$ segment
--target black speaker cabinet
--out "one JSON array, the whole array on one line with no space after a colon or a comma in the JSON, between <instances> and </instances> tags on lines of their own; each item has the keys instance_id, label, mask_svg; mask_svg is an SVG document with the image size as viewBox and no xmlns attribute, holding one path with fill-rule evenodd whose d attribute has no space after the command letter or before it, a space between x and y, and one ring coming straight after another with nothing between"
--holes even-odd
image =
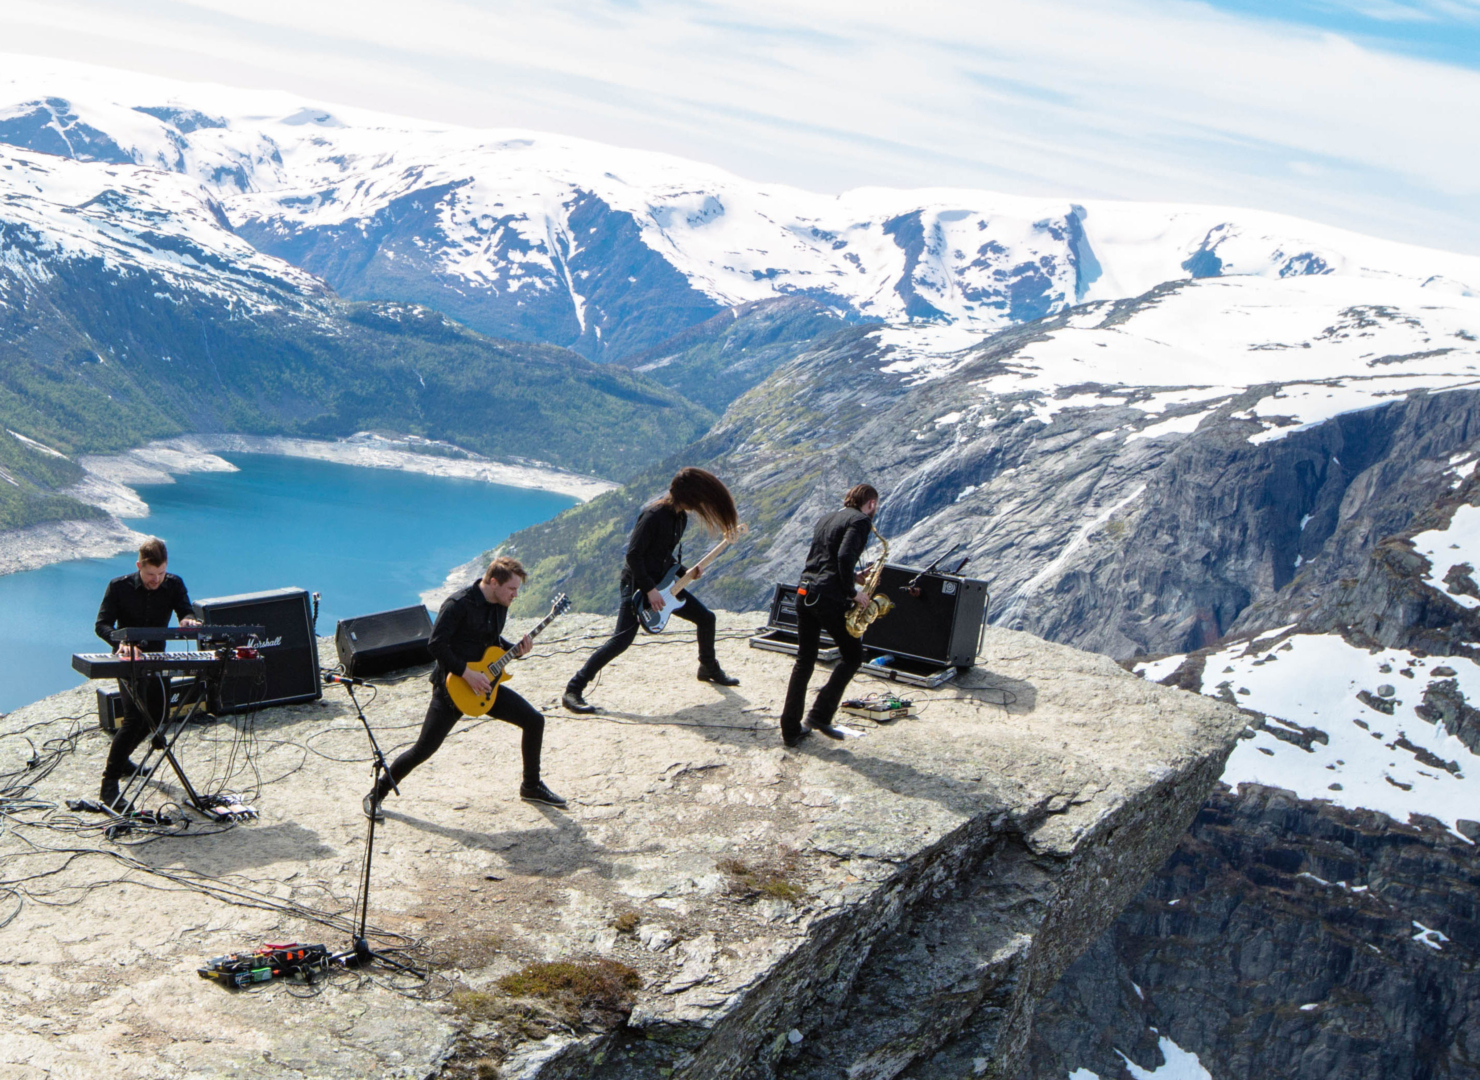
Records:
<instances>
[{"instance_id":1,"label":"black speaker cabinet","mask_svg":"<svg viewBox=\"0 0 1480 1080\"><path fill-rule=\"evenodd\" d=\"M768 628L773 631L779 631L783 636L790 635L790 639L794 642L798 623L796 612L798 585L777 582L775 586L769 614ZM835 648L835 644L827 631L822 631L819 636L820 648L824 650Z\"/></svg>"},{"instance_id":2,"label":"black speaker cabinet","mask_svg":"<svg viewBox=\"0 0 1480 1080\"><path fill-rule=\"evenodd\" d=\"M772 629L780 629L795 632L798 624L796 608L798 588L797 584L791 584L778 582L775 585L769 613L768 626Z\"/></svg>"},{"instance_id":3,"label":"black speaker cabinet","mask_svg":"<svg viewBox=\"0 0 1480 1080\"><path fill-rule=\"evenodd\" d=\"M427 608L420 604L409 607L371 614L338 621L336 632L336 647L339 659L347 676L366 677L426 663L431 660L428 644L432 626Z\"/></svg>"},{"instance_id":4,"label":"black speaker cabinet","mask_svg":"<svg viewBox=\"0 0 1480 1080\"><path fill-rule=\"evenodd\" d=\"M125 706L123 693L119 690L97 689L96 693L99 727L106 732L116 732L122 725L125 718ZM170 680L169 701L169 712L171 717L178 717L189 709L192 699L187 696L188 688L194 683L193 679L175 677Z\"/></svg>"},{"instance_id":5,"label":"black speaker cabinet","mask_svg":"<svg viewBox=\"0 0 1480 1080\"><path fill-rule=\"evenodd\" d=\"M918 597L909 592L907 585L921 571L917 568L885 564L878 591L888 596L896 606L891 612L872 623L861 639L868 655L892 654L946 666L972 667L975 663L987 610L988 593L985 581L940 573L924 574L917 583Z\"/></svg>"},{"instance_id":6,"label":"black speaker cabinet","mask_svg":"<svg viewBox=\"0 0 1480 1080\"><path fill-rule=\"evenodd\" d=\"M758 649L783 653L796 656L798 649L796 605L797 599L797 585L776 582L767 626L749 639L749 646ZM836 645L825 631L819 635L818 660L825 662L837 661L839 655Z\"/></svg>"},{"instance_id":7,"label":"black speaker cabinet","mask_svg":"<svg viewBox=\"0 0 1480 1080\"><path fill-rule=\"evenodd\" d=\"M312 606L309 593L303 589L288 588L202 600L193 605L197 617L206 625L264 625L267 633L259 645L265 664L265 678L223 680L218 700L212 702L212 712L241 712L259 708L317 700L322 696L317 643L313 630Z\"/></svg>"}]
</instances>

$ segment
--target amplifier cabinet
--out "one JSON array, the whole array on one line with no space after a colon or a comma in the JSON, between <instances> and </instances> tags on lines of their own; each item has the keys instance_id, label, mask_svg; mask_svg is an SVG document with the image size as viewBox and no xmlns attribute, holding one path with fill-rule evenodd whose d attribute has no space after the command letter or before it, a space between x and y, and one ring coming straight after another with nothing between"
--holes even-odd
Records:
<instances>
[{"instance_id":1,"label":"amplifier cabinet","mask_svg":"<svg viewBox=\"0 0 1480 1080\"><path fill-rule=\"evenodd\" d=\"M894 602L894 609L871 624L861 640L868 655L891 654L959 668L975 666L987 612L988 592L985 581L936 572L922 575L917 583L918 597L910 594L907 585L921 571L917 568L885 564L878 591Z\"/></svg>"},{"instance_id":2,"label":"amplifier cabinet","mask_svg":"<svg viewBox=\"0 0 1480 1080\"><path fill-rule=\"evenodd\" d=\"M781 631L784 636L789 634L794 644L798 623L796 608L798 597L798 585L779 582L775 584L768 619L768 629L772 631ZM820 648L825 649L835 648L835 643L825 630L820 633Z\"/></svg>"},{"instance_id":3,"label":"amplifier cabinet","mask_svg":"<svg viewBox=\"0 0 1480 1080\"><path fill-rule=\"evenodd\" d=\"M213 712L241 712L259 708L318 700L322 695L318 650L314 629L310 596L306 589L286 588L203 600L193 604L196 616L206 625L233 625L254 624L266 626L266 637L257 645L265 662L265 678L256 679L224 679L217 699L211 702Z\"/></svg>"},{"instance_id":4,"label":"amplifier cabinet","mask_svg":"<svg viewBox=\"0 0 1480 1080\"><path fill-rule=\"evenodd\" d=\"M123 724L125 717L125 704L123 692L119 690L106 690L99 688L96 692L99 726L104 732L116 732ZM187 689L194 684L194 679L175 677L170 680L168 703L168 713L171 718L177 718L187 712L192 702L187 697Z\"/></svg>"},{"instance_id":5,"label":"amplifier cabinet","mask_svg":"<svg viewBox=\"0 0 1480 1080\"><path fill-rule=\"evenodd\" d=\"M338 621L336 632L336 651L346 674L353 677L367 677L430 662L431 656L428 646L432 626L427 607L419 605L361 616Z\"/></svg>"}]
</instances>

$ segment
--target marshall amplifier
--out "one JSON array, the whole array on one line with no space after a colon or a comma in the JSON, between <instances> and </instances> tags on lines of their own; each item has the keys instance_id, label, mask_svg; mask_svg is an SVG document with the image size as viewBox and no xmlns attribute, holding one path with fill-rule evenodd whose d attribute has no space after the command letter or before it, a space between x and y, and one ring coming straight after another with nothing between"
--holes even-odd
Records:
<instances>
[{"instance_id":1,"label":"marshall amplifier","mask_svg":"<svg viewBox=\"0 0 1480 1080\"><path fill-rule=\"evenodd\" d=\"M428 647L432 626L427 608L420 604L410 607L367 615L339 621L336 631L336 647L339 659L347 675L354 677L367 677L430 662L431 656Z\"/></svg>"},{"instance_id":2,"label":"marshall amplifier","mask_svg":"<svg viewBox=\"0 0 1480 1080\"><path fill-rule=\"evenodd\" d=\"M225 679L211 706L213 712L241 712L260 708L316 700L322 697L317 642L314 631L310 594L303 589L289 588L201 600L193 604L196 616L206 625L264 625L267 635L257 644L265 663L265 677L249 679Z\"/></svg>"},{"instance_id":3,"label":"marshall amplifier","mask_svg":"<svg viewBox=\"0 0 1480 1080\"><path fill-rule=\"evenodd\" d=\"M988 596L986 581L934 572L923 574L916 568L885 564L878 591L894 602L894 609L871 624L862 638L866 656L887 654L947 667L967 668L975 665L987 612ZM908 585L919 575L913 595Z\"/></svg>"}]
</instances>

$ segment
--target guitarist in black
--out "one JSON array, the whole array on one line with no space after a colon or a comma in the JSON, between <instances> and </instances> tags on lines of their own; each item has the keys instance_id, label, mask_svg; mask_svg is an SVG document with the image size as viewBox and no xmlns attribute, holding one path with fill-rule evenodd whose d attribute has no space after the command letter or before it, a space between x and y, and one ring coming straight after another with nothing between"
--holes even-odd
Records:
<instances>
[{"instance_id":1,"label":"guitarist in black","mask_svg":"<svg viewBox=\"0 0 1480 1080\"><path fill-rule=\"evenodd\" d=\"M380 804L392 786L391 776L397 783L437 751L462 714L445 690L448 674L461 676L477 694L487 693L490 684L487 676L467 665L482 658L488 647L497 645L522 658L533 645L527 634L516 647L500 637L511 605L528 575L520 562L510 556L499 556L492 561L481 579L451 595L441 605L429 641L429 649L436 663L430 678L434 690L416 743L397 757L376 788L362 799L365 815L383 821ZM518 792L523 800L559 807L567 803L541 781L540 772L544 719L542 713L505 685L499 690L489 715L522 728L523 781Z\"/></svg>"},{"instance_id":2,"label":"guitarist in black","mask_svg":"<svg viewBox=\"0 0 1480 1080\"><path fill-rule=\"evenodd\" d=\"M667 494L645 505L630 535L619 587L621 600L614 635L597 649L569 682L562 699L566 708L575 713L593 713L596 708L585 701L582 693L601 670L631 645L638 631L638 617L630 601L636 591L644 592L651 606L660 611L665 605L657 586L667 572L677 566L678 576L688 571L682 563L681 541L691 512L696 515L715 533L725 533L738 527L738 513L731 493L715 474L696 467L684 467L672 478ZM715 651L715 615L690 592L683 593L685 603L672 614L695 624L698 632L699 680L725 686L738 685L739 680L727 675L720 666Z\"/></svg>"},{"instance_id":3,"label":"guitarist in black","mask_svg":"<svg viewBox=\"0 0 1480 1080\"><path fill-rule=\"evenodd\" d=\"M844 508L827 514L817 522L797 596L798 648L780 720L783 741L789 748L797 745L814 730L835 739L843 739L843 733L831 724L847 685L862 663L862 642L847 631L845 618L851 606L867 607L869 596L857 586L856 564L870 537L871 521L878 508L878 492L870 484L857 484L844 495ZM807 688L818 656L820 632L826 630L839 650L839 661L815 699L806 724L801 723Z\"/></svg>"}]
</instances>

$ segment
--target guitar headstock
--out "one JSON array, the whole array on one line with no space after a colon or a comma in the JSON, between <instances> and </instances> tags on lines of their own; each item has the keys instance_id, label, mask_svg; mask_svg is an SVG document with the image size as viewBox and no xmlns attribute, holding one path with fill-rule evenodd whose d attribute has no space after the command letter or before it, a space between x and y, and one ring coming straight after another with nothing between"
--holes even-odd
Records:
<instances>
[{"instance_id":1,"label":"guitar headstock","mask_svg":"<svg viewBox=\"0 0 1480 1080\"><path fill-rule=\"evenodd\" d=\"M748 524L742 522L737 525L726 533L725 537L730 543L734 543L749 532Z\"/></svg>"},{"instance_id":2,"label":"guitar headstock","mask_svg":"<svg viewBox=\"0 0 1480 1080\"><path fill-rule=\"evenodd\" d=\"M567 594L561 593L552 601L550 615L552 619L569 611L572 605L570 600Z\"/></svg>"}]
</instances>

